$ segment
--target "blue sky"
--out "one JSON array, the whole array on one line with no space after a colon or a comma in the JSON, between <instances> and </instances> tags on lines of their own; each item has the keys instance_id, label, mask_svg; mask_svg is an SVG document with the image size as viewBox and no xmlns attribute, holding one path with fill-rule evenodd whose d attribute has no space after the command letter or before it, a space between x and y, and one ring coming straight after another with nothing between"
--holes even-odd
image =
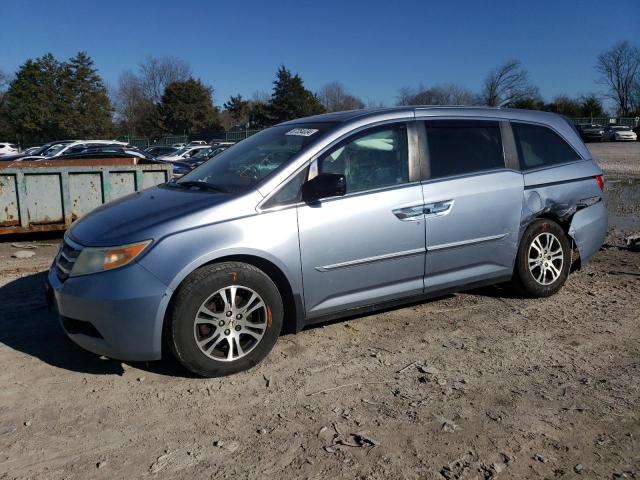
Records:
<instances>
[{"instance_id":1,"label":"blue sky","mask_svg":"<svg viewBox=\"0 0 640 480\"><path fill-rule=\"evenodd\" d=\"M521 60L546 99L560 93L575 94L600 91L594 70L595 56L623 38L640 45L640 0L511 1L425 1L252 1L224 2L183 0L179 1L54 1L6 0L1 8L0 69L12 72L28 58L51 52L58 58L68 58L80 50L88 51L106 82L114 87L122 70L133 69L148 55L174 55L190 62L196 76L215 88L215 100L219 106L233 93L249 97L257 90L270 91L276 68L282 63L301 76L312 91L335 79L364 100L394 103L399 87L455 82L477 91L489 69L513 57Z\"/></svg>"}]
</instances>

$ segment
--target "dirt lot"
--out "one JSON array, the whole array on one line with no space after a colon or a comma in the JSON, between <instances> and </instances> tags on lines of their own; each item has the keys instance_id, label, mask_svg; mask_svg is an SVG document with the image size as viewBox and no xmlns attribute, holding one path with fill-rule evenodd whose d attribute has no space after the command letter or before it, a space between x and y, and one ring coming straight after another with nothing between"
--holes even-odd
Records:
<instances>
[{"instance_id":1,"label":"dirt lot","mask_svg":"<svg viewBox=\"0 0 640 480\"><path fill-rule=\"evenodd\" d=\"M283 336L267 360L254 370L223 379L195 379L170 361L137 365L102 359L81 350L68 341L43 302L42 277L55 252L57 240L40 240L31 259L10 259L15 240L0 247L0 478L271 478L348 479L417 478L639 478L640 469L640 255L624 248L623 237L640 229L640 141L633 144L592 145L594 153L609 174L609 206L614 225L604 247L584 270L572 275L564 289L551 299L533 300L518 299L497 288L487 288Z\"/></svg>"}]
</instances>

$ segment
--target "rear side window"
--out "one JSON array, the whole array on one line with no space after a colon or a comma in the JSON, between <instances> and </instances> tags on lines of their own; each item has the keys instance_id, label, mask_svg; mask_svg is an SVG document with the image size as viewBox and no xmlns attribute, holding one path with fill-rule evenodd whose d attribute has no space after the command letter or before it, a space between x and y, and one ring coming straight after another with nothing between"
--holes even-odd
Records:
<instances>
[{"instance_id":1,"label":"rear side window","mask_svg":"<svg viewBox=\"0 0 640 480\"><path fill-rule=\"evenodd\" d=\"M430 178L438 178L500 168L505 166L499 123L494 121L454 120L448 121L429 121L425 122L427 134L428 156L430 167Z\"/></svg>"},{"instance_id":2,"label":"rear side window","mask_svg":"<svg viewBox=\"0 0 640 480\"><path fill-rule=\"evenodd\" d=\"M580 160L579 156L559 135L549 128L543 126L512 122L512 126L521 167L524 170L537 168Z\"/></svg>"}]
</instances>

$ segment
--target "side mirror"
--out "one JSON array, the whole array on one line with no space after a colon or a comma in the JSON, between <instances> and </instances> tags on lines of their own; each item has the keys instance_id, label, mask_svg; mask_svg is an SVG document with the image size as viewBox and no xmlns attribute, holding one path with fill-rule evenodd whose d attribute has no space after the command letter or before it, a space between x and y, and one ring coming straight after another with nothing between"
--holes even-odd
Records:
<instances>
[{"instance_id":1,"label":"side mirror","mask_svg":"<svg viewBox=\"0 0 640 480\"><path fill-rule=\"evenodd\" d=\"M317 176L303 184L301 188L302 200L306 202L314 202L324 198L338 196L342 196L346 194L346 180L344 174L326 173L320 173Z\"/></svg>"}]
</instances>

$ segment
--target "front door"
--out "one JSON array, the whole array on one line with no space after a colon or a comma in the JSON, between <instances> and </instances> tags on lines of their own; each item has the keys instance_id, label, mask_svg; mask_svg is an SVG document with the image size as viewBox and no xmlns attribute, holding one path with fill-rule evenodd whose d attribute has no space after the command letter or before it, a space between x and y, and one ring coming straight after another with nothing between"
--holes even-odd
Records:
<instances>
[{"instance_id":1,"label":"front door","mask_svg":"<svg viewBox=\"0 0 640 480\"><path fill-rule=\"evenodd\" d=\"M411 171L409 158L418 152L409 152L407 124L403 122L363 131L336 145L313 163L310 172L345 174L347 188L347 195L322 200L313 204L305 204L297 207L306 314L310 318L350 308L354 308L423 293L425 246L422 188L418 180L418 172Z\"/></svg>"}]
</instances>

